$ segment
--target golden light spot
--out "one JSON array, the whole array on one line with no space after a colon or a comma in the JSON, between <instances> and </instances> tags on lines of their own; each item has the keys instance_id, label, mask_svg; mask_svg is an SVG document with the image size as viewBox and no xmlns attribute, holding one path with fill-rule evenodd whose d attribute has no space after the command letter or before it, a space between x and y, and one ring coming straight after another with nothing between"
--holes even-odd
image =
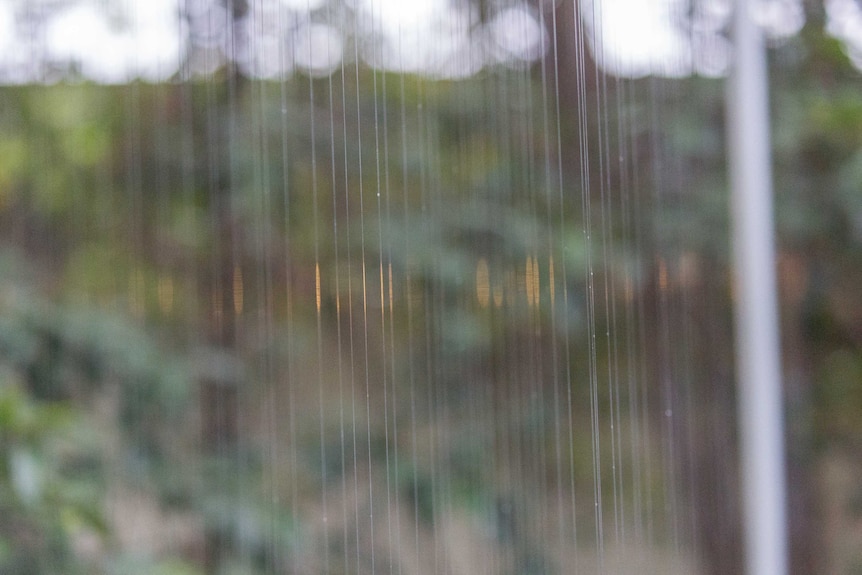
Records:
<instances>
[{"instance_id":1,"label":"golden light spot","mask_svg":"<svg viewBox=\"0 0 862 575\"><path fill-rule=\"evenodd\" d=\"M158 300L160 309L164 314L168 314L172 311L174 300L174 290L173 281L170 276L163 276L159 278L157 289Z\"/></svg>"},{"instance_id":2,"label":"golden light spot","mask_svg":"<svg viewBox=\"0 0 862 575\"><path fill-rule=\"evenodd\" d=\"M503 290L502 285L495 285L493 289L493 297L494 305L498 308L502 306L503 302Z\"/></svg>"},{"instance_id":3,"label":"golden light spot","mask_svg":"<svg viewBox=\"0 0 862 575\"><path fill-rule=\"evenodd\" d=\"M235 265L233 273L233 301L235 314L239 315L243 312L244 296L244 289L242 271L239 265Z\"/></svg>"},{"instance_id":4,"label":"golden light spot","mask_svg":"<svg viewBox=\"0 0 862 575\"><path fill-rule=\"evenodd\" d=\"M321 284L319 263L315 263L315 287L316 307L318 314L321 309Z\"/></svg>"},{"instance_id":5,"label":"golden light spot","mask_svg":"<svg viewBox=\"0 0 862 575\"><path fill-rule=\"evenodd\" d=\"M532 256L528 256L526 261L524 278L526 295L528 305L532 307L540 305L540 284L538 260Z\"/></svg>"},{"instance_id":6,"label":"golden light spot","mask_svg":"<svg viewBox=\"0 0 862 575\"><path fill-rule=\"evenodd\" d=\"M537 258L531 258L532 262L532 282L533 301L534 305L538 307L540 303L540 274L538 260Z\"/></svg>"},{"instance_id":7,"label":"golden light spot","mask_svg":"<svg viewBox=\"0 0 862 575\"><path fill-rule=\"evenodd\" d=\"M477 264L475 276L476 276L476 294L479 305L484 308L488 306L490 298L490 285L489 270L487 262L484 258L480 258Z\"/></svg>"}]
</instances>

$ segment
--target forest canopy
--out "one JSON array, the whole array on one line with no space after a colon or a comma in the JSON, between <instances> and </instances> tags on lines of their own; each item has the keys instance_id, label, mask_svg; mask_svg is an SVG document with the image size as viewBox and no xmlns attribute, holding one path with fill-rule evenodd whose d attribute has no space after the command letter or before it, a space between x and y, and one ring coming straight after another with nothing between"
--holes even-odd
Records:
<instances>
[{"instance_id":1,"label":"forest canopy","mask_svg":"<svg viewBox=\"0 0 862 575\"><path fill-rule=\"evenodd\" d=\"M103 83L120 83L138 79L153 82L204 77L230 64L253 78L285 79L295 72L317 75L331 74L341 64L359 60L378 69L422 74L437 78L463 78L495 65L524 66L542 59L558 36L573 36L581 26L592 57L607 72L632 78L650 74L674 77L693 75L725 76L730 59L728 35L730 0L663 0L647 3L635 0L558 2L543 0L423 0L406 6L396 0L153 0L149 2L93 2L86 0L24 2L0 1L0 82L13 84L83 79ZM860 63L862 11L854 0L830 0L822 5L824 32L842 42L852 62ZM771 42L777 45L798 34L807 21L803 0L771 0L762 2L757 16Z\"/></svg>"}]
</instances>

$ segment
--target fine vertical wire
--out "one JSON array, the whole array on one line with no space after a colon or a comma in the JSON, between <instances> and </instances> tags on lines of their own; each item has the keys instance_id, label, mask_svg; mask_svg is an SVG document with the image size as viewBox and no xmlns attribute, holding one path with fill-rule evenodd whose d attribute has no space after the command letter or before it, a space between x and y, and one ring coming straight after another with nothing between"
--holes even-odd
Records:
<instances>
[{"instance_id":1,"label":"fine vertical wire","mask_svg":"<svg viewBox=\"0 0 862 575\"><path fill-rule=\"evenodd\" d=\"M585 295L587 314L587 346L588 350L590 404L592 439L593 485L594 523L600 573L604 572L603 526L602 507L602 491L600 467L601 458L600 447L600 431L598 419L597 374L594 292L594 273L592 260L591 199L590 159L588 134L589 124L585 62L586 42L583 31L583 24L576 9L575 14L576 56L579 67L578 81L579 95L578 100L579 134L581 158L582 210L583 231L587 264ZM593 81L597 80L598 70Z\"/></svg>"},{"instance_id":2,"label":"fine vertical wire","mask_svg":"<svg viewBox=\"0 0 862 575\"><path fill-rule=\"evenodd\" d=\"M424 373L426 390L425 397L429 420L432 425L436 421L437 413L433 399L436 381L433 368L434 330L432 313L432 292L430 284L434 281L433 268L429 262L424 262L421 272L427 275L423 284L421 316L423 320L424 365ZM416 113L417 125L417 142L421 149L421 157L425 158L430 146L427 135L427 123L423 115L423 105L425 101L425 93L421 79L417 77L416 84L418 97ZM439 498L438 494L439 482L437 464L437 443L433 432L428 433L430 489L431 509L435 514ZM422 161L420 165L420 182L419 187L421 212L424 216L431 212L428 199L430 184L430 179L428 162ZM439 520L432 514L433 560L434 572L440 572L440 539ZM434 231L429 217L422 217L425 235L433 238Z\"/></svg>"},{"instance_id":3,"label":"fine vertical wire","mask_svg":"<svg viewBox=\"0 0 862 575\"><path fill-rule=\"evenodd\" d=\"M206 96L206 125L208 134L206 150L207 158L207 199L210 209L209 228L213 236L218 235L218 211L221 207L218 197L218 166L220 162L216 145L218 139L216 124L216 91L215 80L211 75L204 80ZM221 273L218 265L219 251L218 242L213 242L213 248L209 254L209 264L207 270L211 276L212 284L205 295L204 305L208 308L206 311L208 327L208 344L212 345L213 332L219 329L218 321L220 316L221 295ZM221 487L223 471L218 468L212 479L216 487ZM202 427L202 443L206 450L210 451L210 438L203 436L206 432L206 423ZM205 548L205 562L212 562L215 558L209 556L212 552L206 543ZM209 487L206 478L201 474L201 488L205 490ZM220 453L220 442L215 441L216 453ZM207 65L212 54L208 50L205 57ZM202 410L210 410L211 406L201 406ZM206 452L206 456L213 455Z\"/></svg>"},{"instance_id":4,"label":"fine vertical wire","mask_svg":"<svg viewBox=\"0 0 862 575\"><path fill-rule=\"evenodd\" d=\"M559 214L559 223L561 231L561 243L559 247L562 295L563 340L565 375L566 421L569 460L569 488L571 500L571 519L572 531L571 544L576 551L578 544L577 507L574 449L573 379L572 364L571 341L570 335L571 327L568 284L569 280L566 258L566 248L562 231L566 229L565 191L566 189L562 158L563 148L562 141L560 93L559 75L560 71L560 57L556 40L554 46L554 64L555 92L557 96L555 100L555 109L557 120L555 146L558 158L557 167ZM573 1L573 25L577 36L578 12ZM573 569L575 575L580 574L580 565L576 554ZM554 35L557 39L557 24L556 11L553 11ZM575 74L583 74L583 68L579 67Z\"/></svg>"},{"instance_id":5,"label":"fine vertical wire","mask_svg":"<svg viewBox=\"0 0 862 575\"><path fill-rule=\"evenodd\" d=\"M645 215L641 208L642 189L639 176L641 172L639 157L641 152L638 143L638 135L641 129L639 125L629 131L626 141L631 158L629 174L630 202L628 224L624 227L631 232L632 265L635 276L629 280L629 290L631 301L628 308L629 326L627 349L631 373L628 383L630 400L629 413L632 424L630 435L633 471L632 514L634 522L632 529L635 542L643 543L647 540L644 522L644 486L649 484L642 478L645 474L642 449L645 437L643 433L644 409L644 384L646 369L646 359L644 351L645 337L645 315L642 291L634 288L641 286L644 266L643 259L643 223ZM637 121L632 103L636 101L634 81L628 83L628 97L630 104L629 125Z\"/></svg>"},{"instance_id":6,"label":"fine vertical wire","mask_svg":"<svg viewBox=\"0 0 862 575\"><path fill-rule=\"evenodd\" d=\"M610 134L608 94L608 73L602 73L597 84L597 124L599 156L600 203L602 236L602 256L605 268L603 277L605 336L607 375L609 432L611 452L610 456L612 476L613 526L616 544L620 545L621 513L618 485L619 477L622 470L618 462L619 447L617 437L619 426L618 378L616 356L616 319L613 295L615 272L615 246L613 236L613 196L611 178ZM596 50L597 69L606 66L605 57L606 51L603 45L601 49ZM604 30L602 11L594 11L597 20L595 24L597 28ZM604 44L604 31L600 38Z\"/></svg>"},{"instance_id":7,"label":"fine vertical wire","mask_svg":"<svg viewBox=\"0 0 862 575\"><path fill-rule=\"evenodd\" d=\"M529 344L528 380L532 386L528 408L530 417L534 417L538 409L542 422L538 433L534 433L529 448L533 453L537 477L530 477L530 483L537 482L543 486L548 485L545 442L545 416L547 412L544 389L543 347L539 344L543 331L540 310L541 299L539 290L536 286L541 286L540 266L538 262L539 222L537 215L537 190L540 177L535 168L536 148L535 105L531 65L524 65L519 77L519 83L524 93L526 113L524 129L527 145L522 147L523 161L526 167L524 181L528 195L527 201L531 227L525 266L526 321L530 335ZM547 538L547 492L543 488L530 502L538 507L531 522L535 527L535 541L529 543L531 548ZM521 11L522 33L526 34L527 19L531 17L526 11ZM528 487L527 492L535 491Z\"/></svg>"},{"instance_id":8,"label":"fine vertical wire","mask_svg":"<svg viewBox=\"0 0 862 575\"><path fill-rule=\"evenodd\" d=\"M191 80L191 65L187 57L182 63L179 73L178 87L180 103L180 133L181 137L180 150L182 161L182 173L181 177L182 199L184 204L194 199L197 184L195 174L195 164L198 152L195 145L194 130L195 122L193 105L194 101L194 87ZM190 306L192 310L198 311L201 305L199 294L200 282L198 277L199 265L195 257L191 262L191 273L182 274L183 285L187 280L191 285L187 291L191 302ZM200 470L202 467L198 456L194 461L195 467L195 490L199 492L202 490ZM201 345L200 336L192 330L192 334L185 334L188 343L193 349ZM202 453L203 445L202 438L196 436L194 445L198 454ZM181 19L178 19L176 32L179 36L182 32ZM184 12L187 8L187 0L182 0L180 9ZM192 230L198 230L198 222L192 221ZM198 214L193 214L196 220ZM196 237L194 243L200 240ZM202 299L206 302L207 298Z\"/></svg>"},{"instance_id":9,"label":"fine vertical wire","mask_svg":"<svg viewBox=\"0 0 862 575\"><path fill-rule=\"evenodd\" d=\"M412 484L414 525L413 536L416 553L415 572L419 572L420 557L418 551L420 547L418 481L419 470L418 465L418 456L415 366L413 336L414 320L410 252L411 253L410 233L404 233L405 256L404 261L404 287L403 294L406 300L407 330L406 340L408 369L408 379L410 403ZM404 230L409 229L410 205L408 192L409 184L407 169L408 163L407 140L407 116L405 92L405 76L403 62L403 32L399 23L398 37L399 69L399 91L401 134L401 177L402 183Z\"/></svg>"},{"instance_id":10,"label":"fine vertical wire","mask_svg":"<svg viewBox=\"0 0 862 575\"><path fill-rule=\"evenodd\" d=\"M381 177L381 147L380 124L384 123L384 139L386 138L385 129L385 96L385 75L384 77L382 121L379 104L378 79L380 62L374 62L377 55L376 50L371 56L372 61L373 113L375 158L376 213L377 223L379 300L380 310L381 361L383 398L383 413L386 483L386 509L387 539L391 545L393 539L391 509L390 449L389 440L389 414L388 379L393 378L391 373L387 379L387 366L386 300L385 293L384 262L383 221L381 195L383 188ZM375 36L375 7L380 5L371 0L371 37ZM393 554L390 547L389 558L389 572L393 569ZM371 420L369 412L369 425Z\"/></svg>"},{"instance_id":11,"label":"fine vertical wire","mask_svg":"<svg viewBox=\"0 0 862 575\"><path fill-rule=\"evenodd\" d=\"M658 335L656 344L658 360L657 384L660 391L658 411L659 421L662 490L661 497L663 535L673 538L673 495L670 490L670 479L672 475L672 460L673 451L671 422L672 412L672 379L670 356L670 319L668 285L668 266L670 250L662 229L657 229L656 252L658 272L657 282L658 296L655 303ZM652 78L651 82L655 96L653 111L653 126L656 145L653 146L654 162L653 178L654 184L653 195L657 212L662 213L667 204L666 198L669 177L665 174L665 144L664 131L658 128L662 123L662 105L667 98L664 85L656 78Z\"/></svg>"},{"instance_id":12,"label":"fine vertical wire","mask_svg":"<svg viewBox=\"0 0 862 575\"><path fill-rule=\"evenodd\" d=\"M565 537L565 508L563 495L562 446L562 431L560 417L560 394L559 355L557 337L557 321L554 279L554 247L555 241L552 216L552 185L553 181L552 164L559 164L559 156L556 152L552 160L551 133L549 114L549 101L551 97L548 88L548 52L543 51L540 63L541 69L543 156L544 179L542 185L542 191L545 204L545 224L547 228L548 271L549 285L548 303L551 340L551 377L552 387L555 472L558 542L561 546ZM550 8L552 15L552 73L557 90L557 50L556 5ZM543 29L546 25L544 9L539 9L540 23ZM553 94L554 104L558 104L559 94L558 90ZM559 126L559 114L554 118Z\"/></svg>"},{"instance_id":13,"label":"fine vertical wire","mask_svg":"<svg viewBox=\"0 0 862 575\"><path fill-rule=\"evenodd\" d=\"M684 354L684 372L681 379L687 383L684 408L687 446L687 491L688 523L686 527L690 552L694 564L699 564L703 561L700 555L698 536L698 515L695 473L695 462L697 458L695 433L697 421L693 397L696 392L696 380L694 360L695 352L694 302L697 294L693 293L701 285L700 278L695 277L691 286L687 281L683 283L682 302ZM699 58L698 53L699 45L695 40L694 25L689 28L689 39L692 49L691 61L693 74L697 71L696 64ZM690 22L695 16L695 12L699 9L696 0L690 0L686 4L687 16ZM703 164L699 162L695 169L699 171L699 176L703 176ZM695 271L693 275L700 276Z\"/></svg>"},{"instance_id":14,"label":"fine vertical wire","mask_svg":"<svg viewBox=\"0 0 862 575\"><path fill-rule=\"evenodd\" d=\"M623 355L622 364L624 369L626 389L617 391L617 415L621 420L623 405L619 398L625 393L625 403L628 408L628 423L630 431L635 429L635 417L631 407L634 405L631 384L633 377L632 320L630 316L634 289L631 268L631 238L629 232L631 221L629 201L630 190L628 173L633 163L628 142L630 130L625 113L627 80L617 75L615 82L616 130L619 176L620 242L623 247L622 276L624 305L620 317L620 322L624 327L623 342L619 347L624 347L624 351L615 351L616 357ZM628 542L627 534L625 475L623 471L624 455L622 425L617 428L618 455L620 468L619 479L620 521L620 542L624 547ZM631 453L628 467L632 476L636 471L637 467L635 455ZM616 321L617 317L615 296L613 313ZM630 453L634 451L634 441L629 446ZM619 366L617 372L619 378L620 370Z\"/></svg>"},{"instance_id":15,"label":"fine vertical wire","mask_svg":"<svg viewBox=\"0 0 862 575\"><path fill-rule=\"evenodd\" d=\"M262 256L265 265L263 293L264 303L265 361L265 380L267 389L263 396L265 402L269 398L269 408L264 404L264 416L268 426L267 435L271 444L268 449L271 459L269 466L271 475L270 482L271 522L269 564L274 574L279 569L278 558L278 550L281 546L277 540L279 520L282 513L278 491L277 474L279 460L276 416L277 403L273 396L277 393L275 361L274 355L275 337L275 306L274 283L273 223L271 215L272 205L273 183L271 179L271 154L269 144L269 134L266 114L272 106L266 94L269 84L261 83L260 122L260 143L263 159L261 167L263 180L263 196L262 215L264 226L260 241ZM280 19L282 9L279 5L278 10ZM263 2L259 7L262 13Z\"/></svg>"},{"instance_id":16,"label":"fine vertical wire","mask_svg":"<svg viewBox=\"0 0 862 575\"><path fill-rule=\"evenodd\" d=\"M680 460L682 446L677 431L678 423L685 415L680 413L681 401L687 390L686 382L680 370L680 358L686 346L684 324L681 318L683 289L678 286L680 266L683 253L681 249L685 240L675 231L673 239L675 249L671 260L673 267L671 271L675 280L669 283L669 288L676 286L670 294L672 299L668 312L670 314L667 338L670 379L669 395L665 412L669 434L669 458L670 464L666 481L670 494L670 516L671 538L674 552L679 555L681 551L680 519L679 515L680 503L679 475L682 470ZM683 155L674 153L670 160L669 171L673 180L672 190L678 198L682 195L682 167ZM684 3L679 3L672 12L675 20L684 21L685 15L681 12L685 8ZM667 86L673 95L679 96L678 83ZM685 66L685 55L679 54L680 66ZM680 341L676 344L673 343L671 330Z\"/></svg>"},{"instance_id":17,"label":"fine vertical wire","mask_svg":"<svg viewBox=\"0 0 862 575\"><path fill-rule=\"evenodd\" d=\"M366 424L367 459L368 467L368 530L370 541L370 572L375 573L374 534L374 502L372 477L371 406L371 384L369 366L370 353L369 344L368 296L365 220L364 184L363 180L361 108L360 87L360 62L358 40L354 35L355 78L356 84L356 106L358 161L357 165L358 179L360 238L362 319L363 333L363 338Z\"/></svg>"},{"instance_id":18,"label":"fine vertical wire","mask_svg":"<svg viewBox=\"0 0 862 575\"><path fill-rule=\"evenodd\" d=\"M129 278L129 309L136 327L144 326L146 321L146 271L141 260L145 261L144 196L144 189L142 157L143 145L141 114L143 108L140 82L134 82L126 88L126 123L127 136L125 165L125 184L128 203L129 239L130 249L133 255L141 259L131 266ZM139 424L131 428L130 435L134 448L142 451L145 444L143 425ZM132 402L136 410L141 410L143 400L141 392L133 387L126 387L122 393L133 394ZM137 61L137 51L133 51L133 60ZM136 28L137 22L132 20L132 28ZM150 473L144 468L143 473ZM146 551L151 551L148 544ZM126 10L131 7L127 3ZM133 509L137 510L134 504Z\"/></svg>"},{"instance_id":19,"label":"fine vertical wire","mask_svg":"<svg viewBox=\"0 0 862 575\"><path fill-rule=\"evenodd\" d=\"M325 427L325 419L323 375L323 344L321 302L321 293L320 252L318 196L319 192L317 161L316 123L315 82L312 72L308 71L308 91L310 130L311 178L314 275L316 302L315 316L316 324L318 411L319 455L321 482L320 499L322 507L323 567L324 573L330 573L330 567L327 484L327 469ZM310 32L307 36L309 55L313 51ZM310 0L307 0L306 9L310 12Z\"/></svg>"},{"instance_id":20,"label":"fine vertical wire","mask_svg":"<svg viewBox=\"0 0 862 575\"><path fill-rule=\"evenodd\" d=\"M296 475L298 467L296 412L296 399L294 383L294 365L292 354L294 344L293 329L293 299L294 293L292 282L293 259L291 255L291 199L292 189L290 181L291 170L290 166L291 156L288 136L289 116L287 93L287 80L283 75L279 81L281 151L283 210L283 238L285 286L285 345L287 349L285 370L288 437L288 451L287 458L292 476L289 481L290 489L288 500L288 509L296 516L299 505L298 483ZM279 52L282 70L285 70L285 48L281 46ZM280 6L279 13L280 19L284 9ZM272 400L277 401L277 394Z\"/></svg>"},{"instance_id":21,"label":"fine vertical wire","mask_svg":"<svg viewBox=\"0 0 862 575\"><path fill-rule=\"evenodd\" d=\"M272 460L270 461L271 485L270 503L273 514L270 525L271 530L270 559L271 572L275 573L278 569L287 567L283 558L283 549L287 543L279 540L279 523L277 515L282 513L282 495L280 491L281 463L281 454L278 446L281 444L278 412L281 404L280 382L280 369L276 368L274 360L270 358L271 370L269 377L269 398L270 406L267 414L268 424L268 433L271 443L269 451ZM277 53L279 74L278 81L278 113L282 121L281 127L283 128L286 115L286 103L283 99L284 93L284 74L285 66L284 43L282 42ZM277 298L273 278L269 279L269 313L270 331L268 345L275 347L276 304ZM283 25L284 6L278 6L276 18L278 30L282 30ZM281 159L281 171L286 175L288 168L283 148L281 157L274 155L276 165ZM289 285L289 268L285 264L284 277L285 286ZM285 330L287 343L289 341L289 327ZM288 234L286 226L281 235L286 238ZM272 237L266 237L268 243L275 244ZM276 265L275 256L271 254L273 261L271 265ZM279 229L271 221L270 228ZM273 193L278 184L273 182ZM292 407L288 406L288 418ZM282 175L282 185L286 178ZM282 131L282 139L286 135ZM287 190L281 190L286 195ZM265 137L269 137L268 132Z\"/></svg>"},{"instance_id":22,"label":"fine vertical wire","mask_svg":"<svg viewBox=\"0 0 862 575\"><path fill-rule=\"evenodd\" d=\"M240 76L237 55L243 51L241 41L245 40L247 49L250 36L244 39L238 32L238 21L234 20L237 0L229 0L228 4L231 15L229 38L231 44L229 52L234 70L228 75L229 113L229 136L227 141L230 173L231 255L233 314L231 352L242 357L248 346L248 334L241 317L245 312L245 286L250 270L246 264L247 256L245 242L246 236L253 232L241 223L248 221L252 230L257 223L245 213L240 203L234 199L241 196L245 186L244 175L240 168L241 160L233 144L245 138L246 114L251 113L253 122L253 105L250 113L246 110L243 96L253 97L253 80ZM244 392L247 388L236 381L237 388L232 417L236 428L233 448L234 502L235 509L242 509L248 500L249 486L247 480L249 476L248 453L241 448L244 442ZM252 554L252 549L243 530L245 526L241 524L233 530L241 561L248 562Z\"/></svg>"},{"instance_id":23,"label":"fine vertical wire","mask_svg":"<svg viewBox=\"0 0 862 575\"><path fill-rule=\"evenodd\" d=\"M339 227L337 159L335 124L335 96L333 88L333 79L335 72L329 75L327 83L328 91L331 183L332 193L332 219L334 275L335 318L337 355L338 403L338 427L341 469L342 527L343 546L342 559L344 572L349 572L350 561L348 540L349 536L348 483L345 427L344 384L345 375L344 370L342 306L342 293ZM332 7L328 3L326 8L327 20L332 21ZM345 173L345 180L347 179L347 153L344 149ZM340 118L344 124L344 107L342 106ZM331 42L327 42L328 57L331 49ZM343 75L342 71L342 91L344 90ZM346 191L348 187L346 180L344 186Z\"/></svg>"},{"instance_id":24,"label":"fine vertical wire","mask_svg":"<svg viewBox=\"0 0 862 575\"><path fill-rule=\"evenodd\" d=\"M356 407L357 403L356 394L356 369L354 329L353 289L353 263L351 225L350 195L351 189L349 178L350 164L348 149L347 97L346 66L341 66L342 103L342 136L344 156L344 173L345 225L346 249L347 303L349 358L349 375L351 399L351 439L353 468L354 532L356 548L356 561L357 569L361 559L360 532L360 510L357 424ZM356 41L354 37L354 48L356 52Z\"/></svg>"},{"instance_id":25,"label":"fine vertical wire","mask_svg":"<svg viewBox=\"0 0 862 575\"><path fill-rule=\"evenodd\" d=\"M390 550L390 571L391 573L393 559L397 557L397 572L402 573L401 549L400 474L398 418L399 409L397 388L398 384L396 357L394 316L395 315L393 263L392 250L392 192L390 172L389 121L387 79L387 74L382 74L383 122L385 217L380 224L380 229L386 228L385 259L387 263L387 293L389 316L389 361L392 414L392 455L393 459L392 472L394 483L394 508L390 500L389 474L390 476L388 425L386 429L387 449L387 503L391 515L393 508L395 515L395 541L390 543L397 551ZM385 251L381 241L381 255Z\"/></svg>"}]
</instances>

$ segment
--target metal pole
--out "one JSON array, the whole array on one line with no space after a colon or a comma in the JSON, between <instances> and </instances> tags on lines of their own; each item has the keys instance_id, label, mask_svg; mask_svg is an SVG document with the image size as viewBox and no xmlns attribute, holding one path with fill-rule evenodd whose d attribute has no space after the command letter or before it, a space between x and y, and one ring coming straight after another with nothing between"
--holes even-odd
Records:
<instances>
[{"instance_id":1,"label":"metal pole","mask_svg":"<svg viewBox=\"0 0 862 575\"><path fill-rule=\"evenodd\" d=\"M732 217L737 375L745 539L746 570L749 575L785 575L787 571L786 499L780 352L776 290L770 142L766 56L761 30L751 17L751 9L757 0L736 0L734 23L734 56L727 96L730 177L732 185Z\"/></svg>"}]
</instances>

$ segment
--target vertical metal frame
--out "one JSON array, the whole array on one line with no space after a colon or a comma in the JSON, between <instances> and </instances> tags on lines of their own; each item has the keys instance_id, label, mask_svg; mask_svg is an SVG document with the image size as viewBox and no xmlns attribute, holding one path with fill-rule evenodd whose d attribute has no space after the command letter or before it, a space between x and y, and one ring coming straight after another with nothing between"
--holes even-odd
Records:
<instances>
[{"instance_id":1,"label":"vertical metal frame","mask_svg":"<svg viewBox=\"0 0 862 575\"><path fill-rule=\"evenodd\" d=\"M752 9L758 0L736 0L733 25L734 57L727 93L728 151L732 197L732 237L734 264L734 293L739 416L746 568L748 575L783 575L787 573L786 491L780 348L776 284L767 65L762 31L752 18Z\"/></svg>"}]
</instances>

